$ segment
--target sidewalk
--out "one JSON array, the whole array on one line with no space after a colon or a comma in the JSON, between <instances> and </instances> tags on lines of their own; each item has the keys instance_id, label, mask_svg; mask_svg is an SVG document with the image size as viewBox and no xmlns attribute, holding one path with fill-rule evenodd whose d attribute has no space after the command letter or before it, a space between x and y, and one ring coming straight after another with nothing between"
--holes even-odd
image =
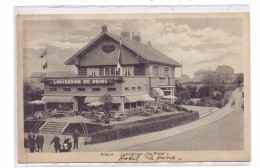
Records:
<instances>
[{"instance_id":1,"label":"sidewalk","mask_svg":"<svg viewBox=\"0 0 260 168\"><path fill-rule=\"evenodd\" d=\"M116 140L97 144L89 145L80 145L79 149L75 151L89 152L92 151L97 151L95 152L101 151L105 152L106 151L116 151L116 150L125 148L138 145L147 143L160 140L166 138L188 131L201 127L214 122L223 118L235 110L231 108L231 106L232 98L227 105L211 114L200 119L196 121L170 129L169 129L162 131L147 134ZM235 99L236 103L236 108L240 108L240 105L242 101L241 91L240 93L238 88L232 93L232 97Z\"/></svg>"}]
</instances>

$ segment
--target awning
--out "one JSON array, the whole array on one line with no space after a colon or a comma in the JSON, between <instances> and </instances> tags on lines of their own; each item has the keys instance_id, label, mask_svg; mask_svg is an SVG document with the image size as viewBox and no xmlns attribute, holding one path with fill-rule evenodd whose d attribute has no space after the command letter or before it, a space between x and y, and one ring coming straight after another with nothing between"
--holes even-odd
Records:
<instances>
[{"instance_id":1,"label":"awning","mask_svg":"<svg viewBox=\"0 0 260 168\"><path fill-rule=\"evenodd\" d=\"M125 102L129 102L129 103L133 102L142 101L147 101L148 99L151 100L152 99L149 94L143 93L145 94L138 94L125 96L124 101Z\"/></svg>"},{"instance_id":2,"label":"awning","mask_svg":"<svg viewBox=\"0 0 260 168\"><path fill-rule=\"evenodd\" d=\"M164 96L164 93L162 89L158 88L153 88L153 97L162 96Z\"/></svg>"},{"instance_id":3,"label":"awning","mask_svg":"<svg viewBox=\"0 0 260 168\"><path fill-rule=\"evenodd\" d=\"M50 102L56 102L60 103L65 102L73 102L74 101L74 97L70 96L43 96L41 100L43 101Z\"/></svg>"},{"instance_id":4,"label":"awning","mask_svg":"<svg viewBox=\"0 0 260 168\"><path fill-rule=\"evenodd\" d=\"M100 97L85 97L84 103L88 103L99 102L100 101Z\"/></svg>"},{"instance_id":5,"label":"awning","mask_svg":"<svg viewBox=\"0 0 260 168\"><path fill-rule=\"evenodd\" d=\"M162 99L170 100L173 99L177 99L177 97L175 96L168 95L166 96L162 96Z\"/></svg>"},{"instance_id":6,"label":"awning","mask_svg":"<svg viewBox=\"0 0 260 168\"><path fill-rule=\"evenodd\" d=\"M100 97L86 97L84 101L84 103L91 103L96 102L100 102ZM121 102L120 97L112 97L112 103L120 103Z\"/></svg>"}]
</instances>

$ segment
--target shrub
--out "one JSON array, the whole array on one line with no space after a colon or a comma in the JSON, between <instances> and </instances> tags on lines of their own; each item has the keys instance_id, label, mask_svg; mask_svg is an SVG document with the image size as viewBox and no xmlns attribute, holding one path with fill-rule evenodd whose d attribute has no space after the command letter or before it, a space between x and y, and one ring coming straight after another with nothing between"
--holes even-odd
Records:
<instances>
[{"instance_id":1,"label":"shrub","mask_svg":"<svg viewBox=\"0 0 260 168\"><path fill-rule=\"evenodd\" d=\"M166 116L169 117L158 121L149 122L140 124L141 125L133 125L126 127L118 129L104 130L99 132L95 132L91 134L91 139L92 143L98 143L123 138L134 136L146 133L154 132L159 131L170 128L189 122L199 119L199 113L197 112L192 111L192 113L176 117L172 117Z\"/></svg>"}]
</instances>

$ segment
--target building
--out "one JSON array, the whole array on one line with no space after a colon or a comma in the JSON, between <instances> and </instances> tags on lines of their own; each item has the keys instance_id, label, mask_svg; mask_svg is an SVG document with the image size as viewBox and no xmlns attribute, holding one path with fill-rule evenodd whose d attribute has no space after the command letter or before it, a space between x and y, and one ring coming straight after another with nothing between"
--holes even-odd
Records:
<instances>
[{"instance_id":1,"label":"building","mask_svg":"<svg viewBox=\"0 0 260 168\"><path fill-rule=\"evenodd\" d=\"M135 35L134 32L131 39L129 31L122 31L120 36L108 32L107 28L104 24L102 27L102 32L94 39L65 62L66 66L77 66L77 74L73 77L65 77L61 76L57 77L46 77L44 81L44 94L42 100L47 101L47 108L53 108L60 104L67 109L72 110L84 110L86 104L93 102L99 101L101 96L107 93L111 95L113 99L113 110L127 113L129 115L135 114L143 106L145 101L151 99L152 96L159 102L162 95L174 95L174 90L175 82L174 80L175 68L180 67L182 65L164 54L152 47L150 41L147 45L142 43L141 42L141 37L140 33ZM121 68L117 69L118 62Z\"/></svg>"},{"instance_id":2,"label":"building","mask_svg":"<svg viewBox=\"0 0 260 168\"><path fill-rule=\"evenodd\" d=\"M235 81L235 77L234 70L231 66L227 65L221 65L217 67L216 70L216 71L219 76L219 82L222 83L234 83Z\"/></svg>"},{"instance_id":3,"label":"building","mask_svg":"<svg viewBox=\"0 0 260 168\"><path fill-rule=\"evenodd\" d=\"M181 75L181 76L179 80L180 83L186 83L191 81L190 77L188 75L185 74Z\"/></svg>"}]
</instances>

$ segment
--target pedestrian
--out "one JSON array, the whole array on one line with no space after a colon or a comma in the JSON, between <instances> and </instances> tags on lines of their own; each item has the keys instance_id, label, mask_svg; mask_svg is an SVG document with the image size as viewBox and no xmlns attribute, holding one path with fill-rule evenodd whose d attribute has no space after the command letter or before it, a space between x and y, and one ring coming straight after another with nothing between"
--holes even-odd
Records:
<instances>
[{"instance_id":1,"label":"pedestrian","mask_svg":"<svg viewBox=\"0 0 260 168\"><path fill-rule=\"evenodd\" d=\"M72 135L74 142L74 144L73 149L77 148L78 150L78 140L80 135L77 130L76 128L74 132Z\"/></svg>"},{"instance_id":2,"label":"pedestrian","mask_svg":"<svg viewBox=\"0 0 260 168\"><path fill-rule=\"evenodd\" d=\"M50 146L53 142L54 144L54 148L56 153L58 153L60 150L61 146L60 142L60 138L55 134L55 135L51 142L50 141Z\"/></svg>"},{"instance_id":3,"label":"pedestrian","mask_svg":"<svg viewBox=\"0 0 260 168\"><path fill-rule=\"evenodd\" d=\"M235 100L234 98L231 104L231 107L234 108L235 108Z\"/></svg>"},{"instance_id":4,"label":"pedestrian","mask_svg":"<svg viewBox=\"0 0 260 168\"><path fill-rule=\"evenodd\" d=\"M28 144L30 152L30 153L34 153L35 149L35 136L32 132L32 130L28 135Z\"/></svg>"},{"instance_id":5,"label":"pedestrian","mask_svg":"<svg viewBox=\"0 0 260 168\"><path fill-rule=\"evenodd\" d=\"M36 137L36 142L37 152L41 151L42 153L43 149L44 141L44 137L40 131Z\"/></svg>"}]
</instances>

